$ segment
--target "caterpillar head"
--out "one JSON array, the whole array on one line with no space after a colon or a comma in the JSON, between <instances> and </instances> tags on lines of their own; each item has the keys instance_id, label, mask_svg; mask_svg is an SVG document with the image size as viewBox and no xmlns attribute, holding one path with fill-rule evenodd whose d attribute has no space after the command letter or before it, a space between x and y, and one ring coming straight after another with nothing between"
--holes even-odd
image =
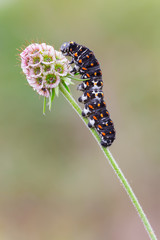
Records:
<instances>
[{"instance_id":1,"label":"caterpillar head","mask_svg":"<svg viewBox=\"0 0 160 240\"><path fill-rule=\"evenodd\" d=\"M72 56L73 53L76 52L79 46L78 44L72 41L68 42L63 43L60 49L62 53L62 54L66 56L67 55Z\"/></svg>"},{"instance_id":2,"label":"caterpillar head","mask_svg":"<svg viewBox=\"0 0 160 240\"><path fill-rule=\"evenodd\" d=\"M63 55L69 55L70 42L66 42L62 44L60 49Z\"/></svg>"}]
</instances>

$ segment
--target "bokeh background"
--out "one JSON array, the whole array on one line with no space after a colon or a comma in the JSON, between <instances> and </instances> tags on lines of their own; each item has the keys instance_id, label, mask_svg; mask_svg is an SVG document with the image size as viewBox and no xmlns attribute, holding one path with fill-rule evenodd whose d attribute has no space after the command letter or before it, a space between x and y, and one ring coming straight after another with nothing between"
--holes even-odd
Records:
<instances>
[{"instance_id":1,"label":"bokeh background","mask_svg":"<svg viewBox=\"0 0 160 240\"><path fill-rule=\"evenodd\" d=\"M47 111L46 117L42 115L42 99L28 86L17 59L18 50L26 41L45 42L58 48L65 41L73 40L88 47L93 50L101 65L103 76L106 101L117 131L117 136L116 140L110 149L128 179L145 211L157 235L160 236L160 129L160 33L160 0L136 0L132 1L124 0L101 0L97 1L89 0L74 1L34 0L0 0L0 107L1 111L0 116L0 239L5 240L100 240L113 239L133 240L137 239L146 240L148 237L136 212L129 200L123 188L88 130L62 95L56 98L51 113ZM76 91L76 87L72 86L73 96L77 99L81 93Z\"/></svg>"}]
</instances>

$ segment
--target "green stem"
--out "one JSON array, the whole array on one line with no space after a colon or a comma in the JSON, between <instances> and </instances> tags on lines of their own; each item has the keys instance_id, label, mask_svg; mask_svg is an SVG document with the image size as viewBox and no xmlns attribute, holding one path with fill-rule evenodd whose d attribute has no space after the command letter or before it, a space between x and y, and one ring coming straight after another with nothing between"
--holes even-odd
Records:
<instances>
[{"instance_id":1,"label":"green stem","mask_svg":"<svg viewBox=\"0 0 160 240\"><path fill-rule=\"evenodd\" d=\"M110 164L114 170L116 174L123 186L130 198L140 217L149 236L151 240L157 240L156 236L145 214L140 204L131 187L128 182L123 173L119 167L115 160L108 149L100 145L100 138L98 134L95 129L89 128L89 129L95 138L103 152L105 156L109 161ZM88 124L88 120L81 115L82 110L81 109L70 94L67 91L61 83L60 86L60 90L64 96L68 101L77 113L81 118L86 125Z\"/></svg>"}]
</instances>

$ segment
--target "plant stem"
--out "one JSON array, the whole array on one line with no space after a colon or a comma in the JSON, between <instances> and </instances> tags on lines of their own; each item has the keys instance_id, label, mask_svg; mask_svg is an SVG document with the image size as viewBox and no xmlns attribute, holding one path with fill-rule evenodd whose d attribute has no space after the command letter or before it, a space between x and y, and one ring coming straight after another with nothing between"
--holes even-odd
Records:
<instances>
[{"instance_id":1,"label":"plant stem","mask_svg":"<svg viewBox=\"0 0 160 240\"><path fill-rule=\"evenodd\" d=\"M140 217L149 236L151 240L157 240L156 236L145 214L140 204L131 187L128 182L123 173L116 162L112 155L108 149L100 145L100 138L98 134L95 129L91 128L89 128L92 134L95 138L103 152L105 156L109 161L110 164L114 170L118 178L119 179L130 198ZM87 118L82 117L81 113L82 111L81 109L70 94L69 94L62 84L59 85L60 90L64 96L74 109L86 125L88 124L88 122Z\"/></svg>"}]
</instances>

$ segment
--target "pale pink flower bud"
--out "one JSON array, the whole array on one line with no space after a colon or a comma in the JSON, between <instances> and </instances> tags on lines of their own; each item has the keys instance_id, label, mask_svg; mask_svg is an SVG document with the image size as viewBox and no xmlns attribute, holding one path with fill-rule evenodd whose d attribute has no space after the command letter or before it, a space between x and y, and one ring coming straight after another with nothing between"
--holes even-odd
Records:
<instances>
[{"instance_id":1,"label":"pale pink flower bud","mask_svg":"<svg viewBox=\"0 0 160 240\"><path fill-rule=\"evenodd\" d=\"M63 53L55 50L55 57L57 61L67 61L66 57L62 54Z\"/></svg>"},{"instance_id":2,"label":"pale pink flower bud","mask_svg":"<svg viewBox=\"0 0 160 240\"><path fill-rule=\"evenodd\" d=\"M56 61L54 65L52 66L54 67L53 70L60 76L66 76L68 72L68 68L66 62L64 62Z\"/></svg>"},{"instance_id":3,"label":"pale pink flower bud","mask_svg":"<svg viewBox=\"0 0 160 240\"><path fill-rule=\"evenodd\" d=\"M57 87L60 82L60 76L57 76L59 75L53 72L52 73L48 73L45 77L45 82L46 82L45 86L48 88L53 88Z\"/></svg>"},{"instance_id":4,"label":"pale pink flower bud","mask_svg":"<svg viewBox=\"0 0 160 240\"><path fill-rule=\"evenodd\" d=\"M38 94L48 98L50 93L48 92L50 91L46 88L40 88L42 89L37 89Z\"/></svg>"},{"instance_id":5,"label":"pale pink flower bud","mask_svg":"<svg viewBox=\"0 0 160 240\"><path fill-rule=\"evenodd\" d=\"M43 60L42 58L42 63L48 65L49 65L55 62L56 58L55 60L55 52L53 51L44 51L42 54Z\"/></svg>"},{"instance_id":6,"label":"pale pink flower bud","mask_svg":"<svg viewBox=\"0 0 160 240\"><path fill-rule=\"evenodd\" d=\"M30 56L28 64L30 67L34 67L37 66L42 62L43 58L41 54L40 53L36 53L34 56Z\"/></svg>"},{"instance_id":7,"label":"pale pink flower bud","mask_svg":"<svg viewBox=\"0 0 160 240\"><path fill-rule=\"evenodd\" d=\"M44 87L44 77L39 76L41 77L31 78L27 78L27 80L30 85L31 86L32 86L34 90L36 90L40 89Z\"/></svg>"}]
</instances>

